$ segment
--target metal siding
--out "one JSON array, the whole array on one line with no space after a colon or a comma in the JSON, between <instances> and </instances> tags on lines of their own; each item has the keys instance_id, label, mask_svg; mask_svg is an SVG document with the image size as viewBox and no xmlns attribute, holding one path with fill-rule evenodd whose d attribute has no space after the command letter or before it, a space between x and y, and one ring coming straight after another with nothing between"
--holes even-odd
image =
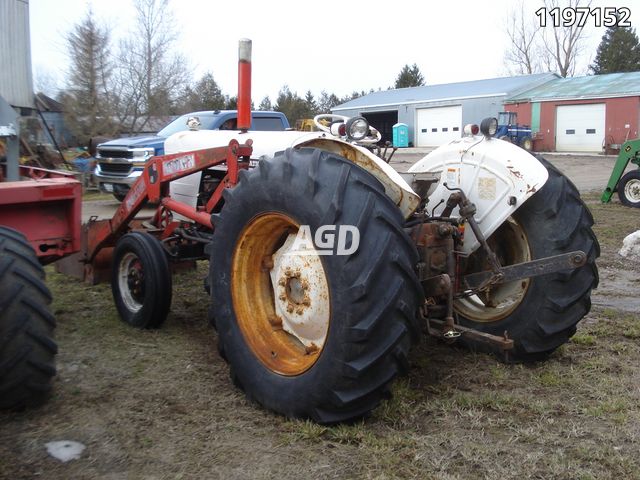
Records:
<instances>
[{"instance_id":1,"label":"metal siding","mask_svg":"<svg viewBox=\"0 0 640 480\"><path fill-rule=\"evenodd\" d=\"M29 5L28 0L0 0L0 65L0 95L10 104L15 107L34 108L29 29Z\"/></svg>"},{"instance_id":2,"label":"metal siding","mask_svg":"<svg viewBox=\"0 0 640 480\"><path fill-rule=\"evenodd\" d=\"M504 95L477 99L473 99L462 101L463 111L463 126L470 123L477 124L479 125L484 118L491 117L497 117L499 112L503 110L503 102L505 98Z\"/></svg>"},{"instance_id":3,"label":"metal siding","mask_svg":"<svg viewBox=\"0 0 640 480\"><path fill-rule=\"evenodd\" d=\"M553 101L577 99L590 99L632 96L640 96L640 72L619 73L567 78L559 78L519 94L513 95L507 100L510 102L537 101Z\"/></svg>"}]
</instances>

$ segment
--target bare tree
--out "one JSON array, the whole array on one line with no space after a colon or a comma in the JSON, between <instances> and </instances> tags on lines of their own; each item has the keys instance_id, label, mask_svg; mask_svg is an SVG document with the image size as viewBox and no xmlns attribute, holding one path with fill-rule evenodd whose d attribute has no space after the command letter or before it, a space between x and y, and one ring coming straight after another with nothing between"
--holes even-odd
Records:
<instances>
[{"instance_id":1,"label":"bare tree","mask_svg":"<svg viewBox=\"0 0 640 480\"><path fill-rule=\"evenodd\" d=\"M112 73L112 63L110 55L110 37L107 29L99 26L93 18L93 13L89 8L83 20L70 31L66 38L71 64L67 80L67 85L61 96L65 107L67 124L81 144L86 143L90 137L112 133L112 106L109 91L109 84Z\"/></svg>"},{"instance_id":2,"label":"bare tree","mask_svg":"<svg viewBox=\"0 0 640 480\"><path fill-rule=\"evenodd\" d=\"M546 26L542 27L538 16L526 11L522 1L517 8L510 13L507 22L506 31L508 39L508 45L505 51L505 61L512 72L522 74L529 74L544 71L554 71L563 77L575 75L576 65L578 60L583 51L584 29L585 22L580 26L579 22L561 22L560 26L556 26L547 18ZM544 6L547 12L555 8L563 9L581 7L585 8L590 6L590 0L586 4L581 0L544 0Z\"/></svg>"},{"instance_id":3,"label":"bare tree","mask_svg":"<svg viewBox=\"0 0 640 480\"><path fill-rule=\"evenodd\" d=\"M526 17L523 0L521 1L514 10L510 11L505 30L507 34L509 41L505 54L505 61L509 67L510 73L523 74L531 74L541 72L542 66L538 54L538 50L536 41L540 39L541 35L540 31L541 27L534 17Z\"/></svg>"},{"instance_id":4,"label":"bare tree","mask_svg":"<svg viewBox=\"0 0 640 480\"><path fill-rule=\"evenodd\" d=\"M556 71L562 77L573 76L575 73L577 60L583 51L584 29L585 23L581 27L577 21L569 25L556 27L551 26L544 29L544 35L542 36L545 54L544 58L547 66L550 71ZM568 0L568 5L560 5L559 0L545 0L545 5L548 10L558 7L563 8L590 7L591 1L585 3L580 0Z\"/></svg>"},{"instance_id":5,"label":"bare tree","mask_svg":"<svg viewBox=\"0 0 640 480\"><path fill-rule=\"evenodd\" d=\"M173 112L175 102L189 80L190 69L184 56L173 51L177 38L177 30L173 23L173 16L168 4L168 0L135 0L135 7L137 15L137 30L127 39L121 42L118 60L118 81L114 91L119 101L118 114L121 122L128 131L136 133L144 128L150 115L165 115Z\"/></svg>"}]
</instances>

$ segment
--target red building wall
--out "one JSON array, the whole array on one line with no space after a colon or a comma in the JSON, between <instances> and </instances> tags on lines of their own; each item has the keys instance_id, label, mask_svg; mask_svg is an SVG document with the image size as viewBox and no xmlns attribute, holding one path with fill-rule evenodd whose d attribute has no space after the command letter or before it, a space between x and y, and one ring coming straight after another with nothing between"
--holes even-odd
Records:
<instances>
[{"instance_id":1,"label":"red building wall","mask_svg":"<svg viewBox=\"0 0 640 480\"><path fill-rule=\"evenodd\" d=\"M640 97L624 97L619 98L584 100L552 101L541 102L540 115L540 129L534 144L534 150L539 151L555 151L555 129L556 107L564 105L574 105L600 103L605 103L605 132L607 144L622 144L627 139L640 138ZM531 103L527 102L516 104L505 104L505 111L517 112L519 123L531 124Z\"/></svg>"}]
</instances>

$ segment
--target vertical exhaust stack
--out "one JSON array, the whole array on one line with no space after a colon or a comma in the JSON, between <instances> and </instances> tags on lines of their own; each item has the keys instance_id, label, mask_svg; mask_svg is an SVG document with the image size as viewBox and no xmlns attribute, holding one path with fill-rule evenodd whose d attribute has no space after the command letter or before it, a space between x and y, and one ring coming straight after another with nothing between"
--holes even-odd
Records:
<instances>
[{"instance_id":1,"label":"vertical exhaust stack","mask_svg":"<svg viewBox=\"0 0 640 480\"><path fill-rule=\"evenodd\" d=\"M238 102L237 100L238 116L237 127L241 132L246 133L249 129L251 125L251 65L252 43L251 39L241 39L239 43L238 86Z\"/></svg>"}]
</instances>

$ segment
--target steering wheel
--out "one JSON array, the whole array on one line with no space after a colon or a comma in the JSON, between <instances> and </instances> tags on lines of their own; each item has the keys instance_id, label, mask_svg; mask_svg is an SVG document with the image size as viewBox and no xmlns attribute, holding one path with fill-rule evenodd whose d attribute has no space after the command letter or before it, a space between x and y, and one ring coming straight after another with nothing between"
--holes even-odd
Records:
<instances>
[{"instance_id":1,"label":"steering wheel","mask_svg":"<svg viewBox=\"0 0 640 480\"><path fill-rule=\"evenodd\" d=\"M314 117L313 120L316 127L323 131L327 133L331 133L328 126L321 122L321 120L325 120L330 124L336 121L341 121L345 123L350 118L342 115L330 114L319 114Z\"/></svg>"}]
</instances>

